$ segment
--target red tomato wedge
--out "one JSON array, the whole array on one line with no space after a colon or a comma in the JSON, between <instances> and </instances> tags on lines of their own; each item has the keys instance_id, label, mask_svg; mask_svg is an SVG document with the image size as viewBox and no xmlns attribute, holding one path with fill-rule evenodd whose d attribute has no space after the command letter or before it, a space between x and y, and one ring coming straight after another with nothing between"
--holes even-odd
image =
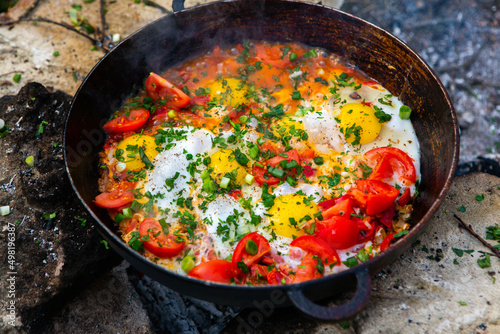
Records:
<instances>
[{"instance_id":1,"label":"red tomato wedge","mask_svg":"<svg viewBox=\"0 0 500 334\"><path fill-rule=\"evenodd\" d=\"M274 285L283 284L283 283L287 284L292 283L292 279L290 277L287 272L282 271L281 268L274 268L270 271L269 271L266 277L268 284ZM284 283L283 281L284 278Z\"/></svg>"},{"instance_id":2,"label":"red tomato wedge","mask_svg":"<svg viewBox=\"0 0 500 334\"><path fill-rule=\"evenodd\" d=\"M335 249L346 249L355 245L358 239L359 230L357 226L357 223L347 217L341 216L334 216L327 220L318 221L316 227L316 236L323 240Z\"/></svg>"},{"instance_id":3,"label":"red tomato wedge","mask_svg":"<svg viewBox=\"0 0 500 334\"><path fill-rule=\"evenodd\" d=\"M264 63L280 68L285 68L291 64L289 56L283 56L283 52L280 47L281 46L276 45L262 44L258 44L256 47L256 54L257 58L261 59Z\"/></svg>"},{"instance_id":4,"label":"red tomato wedge","mask_svg":"<svg viewBox=\"0 0 500 334\"><path fill-rule=\"evenodd\" d=\"M317 237L309 235L305 235L297 238L293 240L290 244L290 246L297 247L309 253L319 256L323 262L329 265L333 263L340 265L340 259L337 253L328 243L321 239Z\"/></svg>"},{"instance_id":5,"label":"red tomato wedge","mask_svg":"<svg viewBox=\"0 0 500 334\"><path fill-rule=\"evenodd\" d=\"M140 129L146 122L150 116L150 112L144 108L139 108L137 109L131 110L129 116L122 116L115 118L104 124L103 128L107 133L112 134L116 134L126 132L136 131Z\"/></svg>"},{"instance_id":6,"label":"red tomato wedge","mask_svg":"<svg viewBox=\"0 0 500 334\"><path fill-rule=\"evenodd\" d=\"M262 185L266 183L271 186L272 185L276 185L282 180L278 178L270 175L271 174L268 174L266 169L255 165L253 165L252 170L252 174L254 177L256 182Z\"/></svg>"},{"instance_id":7,"label":"red tomato wedge","mask_svg":"<svg viewBox=\"0 0 500 334\"><path fill-rule=\"evenodd\" d=\"M115 191L100 194L95 198L94 203L98 206L103 208L112 209L118 208L126 205L130 203L134 200L134 194L130 191L125 191L121 189L113 190Z\"/></svg>"},{"instance_id":8,"label":"red tomato wedge","mask_svg":"<svg viewBox=\"0 0 500 334\"><path fill-rule=\"evenodd\" d=\"M314 254L307 254L302 261L300 265L296 268L295 272L295 276L292 283L297 283L307 281L314 279L319 278L323 276L318 270L316 266L318 265L318 260L312 256Z\"/></svg>"},{"instance_id":9,"label":"red tomato wedge","mask_svg":"<svg viewBox=\"0 0 500 334\"><path fill-rule=\"evenodd\" d=\"M365 157L374 164L379 162L382 157L386 158L392 167L393 171L397 171L399 178L405 180L407 184L413 184L416 179L416 171L412 159L403 151L397 148L393 147L379 147L371 150L365 153Z\"/></svg>"},{"instance_id":10,"label":"red tomato wedge","mask_svg":"<svg viewBox=\"0 0 500 334\"><path fill-rule=\"evenodd\" d=\"M409 188L406 188L403 193L398 200L398 204L401 206L404 206L410 201L411 197L411 192Z\"/></svg>"},{"instance_id":11,"label":"red tomato wedge","mask_svg":"<svg viewBox=\"0 0 500 334\"><path fill-rule=\"evenodd\" d=\"M268 174L266 169L258 166L254 165L252 169L252 174L255 178L255 181L261 185L263 185L263 183L267 183L269 185L274 185L279 183L282 179L272 176ZM293 149L283 154L288 157L281 156L283 155L278 155L263 162L261 165L274 167L278 165L281 161L285 160L288 162L295 160L300 167L300 157L296 149ZM286 172L289 173L296 174L296 167ZM285 175L283 179L287 176Z\"/></svg>"},{"instance_id":12,"label":"red tomato wedge","mask_svg":"<svg viewBox=\"0 0 500 334\"><path fill-rule=\"evenodd\" d=\"M203 262L196 266L189 272L188 276L196 278L215 282L226 283L231 283L233 276L232 265L233 264L229 261L217 259Z\"/></svg>"},{"instance_id":13,"label":"red tomato wedge","mask_svg":"<svg viewBox=\"0 0 500 334\"><path fill-rule=\"evenodd\" d=\"M389 247L391 242L394 239L394 235L397 233L390 233L392 234L387 235L382 242L380 246L380 251L384 251Z\"/></svg>"},{"instance_id":14,"label":"red tomato wedge","mask_svg":"<svg viewBox=\"0 0 500 334\"><path fill-rule=\"evenodd\" d=\"M384 211L389 208L398 196L399 192L396 188L381 181L375 180L358 180L355 187L352 188L347 192L360 207L365 210L367 215L375 215Z\"/></svg>"},{"instance_id":15,"label":"red tomato wedge","mask_svg":"<svg viewBox=\"0 0 500 334\"><path fill-rule=\"evenodd\" d=\"M353 213L352 206L352 200L347 196L343 196L339 198L338 198L336 202L330 207L322 211L322 216L324 219L328 219L334 216L343 216L349 218L350 218L351 213Z\"/></svg>"},{"instance_id":16,"label":"red tomato wedge","mask_svg":"<svg viewBox=\"0 0 500 334\"><path fill-rule=\"evenodd\" d=\"M236 264L242 260L246 266L249 267L254 263L258 263L261 258L265 255L271 251L271 247L267 239L256 232L252 232L247 235L240 240L235 249L232 258L233 269L237 274L241 273L241 271ZM251 240L254 241L258 247L256 254L249 254L245 249L247 242Z\"/></svg>"},{"instance_id":17,"label":"red tomato wedge","mask_svg":"<svg viewBox=\"0 0 500 334\"><path fill-rule=\"evenodd\" d=\"M181 90L171 83L159 75L154 73L150 73L150 75L147 79L145 83L147 94L156 101L156 100L161 99L166 99L169 105L178 108L182 108L186 106L190 101L190 97Z\"/></svg>"},{"instance_id":18,"label":"red tomato wedge","mask_svg":"<svg viewBox=\"0 0 500 334\"><path fill-rule=\"evenodd\" d=\"M181 253L185 246L185 240L178 242L178 237L171 234L165 235L160 224L156 219L150 218L145 218L139 226L139 232L145 248L154 255L161 258L171 258Z\"/></svg>"},{"instance_id":19,"label":"red tomato wedge","mask_svg":"<svg viewBox=\"0 0 500 334\"><path fill-rule=\"evenodd\" d=\"M382 156L375 167L374 167L372 172L368 178L368 179L377 180L382 180L390 178L393 176L394 172L393 168L388 159L384 156Z\"/></svg>"}]
</instances>

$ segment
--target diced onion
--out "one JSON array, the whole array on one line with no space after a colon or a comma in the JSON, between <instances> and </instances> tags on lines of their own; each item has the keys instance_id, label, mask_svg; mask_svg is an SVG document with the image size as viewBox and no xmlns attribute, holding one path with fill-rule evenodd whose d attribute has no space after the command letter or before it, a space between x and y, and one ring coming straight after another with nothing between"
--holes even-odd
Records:
<instances>
[{"instance_id":1,"label":"diced onion","mask_svg":"<svg viewBox=\"0 0 500 334\"><path fill-rule=\"evenodd\" d=\"M0 119L0 129L2 129L5 125L5 121L2 119Z\"/></svg>"},{"instance_id":2,"label":"diced onion","mask_svg":"<svg viewBox=\"0 0 500 334\"><path fill-rule=\"evenodd\" d=\"M230 180L230 179L226 177L222 177L221 179L220 186L221 188L226 189L228 187Z\"/></svg>"},{"instance_id":3,"label":"diced onion","mask_svg":"<svg viewBox=\"0 0 500 334\"><path fill-rule=\"evenodd\" d=\"M250 174L247 174L245 178L245 182L250 185L253 184L254 180L254 176Z\"/></svg>"},{"instance_id":4,"label":"diced onion","mask_svg":"<svg viewBox=\"0 0 500 334\"><path fill-rule=\"evenodd\" d=\"M115 43L119 42L120 40L120 34L116 33L118 34L113 34L112 37L112 42Z\"/></svg>"},{"instance_id":5,"label":"diced onion","mask_svg":"<svg viewBox=\"0 0 500 334\"><path fill-rule=\"evenodd\" d=\"M117 172L123 172L127 168L126 164L122 162L118 162L115 167Z\"/></svg>"}]
</instances>

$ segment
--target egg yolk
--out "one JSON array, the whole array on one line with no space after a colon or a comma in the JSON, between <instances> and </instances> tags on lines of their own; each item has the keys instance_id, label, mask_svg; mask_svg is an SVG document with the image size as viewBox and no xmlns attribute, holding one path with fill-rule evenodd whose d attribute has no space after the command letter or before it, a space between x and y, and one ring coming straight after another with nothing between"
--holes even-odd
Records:
<instances>
[{"instance_id":1,"label":"egg yolk","mask_svg":"<svg viewBox=\"0 0 500 334\"><path fill-rule=\"evenodd\" d=\"M368 143L374 140L379 134L382 126L375 114L375 110L368 106L358 103L352 103L342 106L339 117L341 129L347 142L355 145Z\"/></svg>"},{"instance_id":2,"label":"egg yolk","mask_svg":"<svg viewBox=\"0 0 500 334\"><path fill-rule=\"evenodd\" d=\"M304 125L300 122L293 119L289 117L278 119L271 128L271 131L277 138L291 135L293 137L302 138L304 130Z\"/></svg>"},{"instance_id":3,"label":"egg yolk","mask_svg":"<svg viewBox=\"0 0 500 334\"><path fill-rule=\"evenodd\" d=\"M237 172L235 183L239 184L243 184L247 173L246 169L238 163L235 159L234 155L231 150L223 149L212 154L211 159L209 166L213 168L212 175L213 179L220 183L222 178L228 173L232 173L235 169Z\"/></svg>"},{"instance_id":4,"label":"egg yolk","mask_svg":"<svg viewBox=\"0 0 500 334\"><path fill-rule=\"evenodd\" d=\"M222 80L218 80L213 83L210 89L211 95L215 98L218 103L228 105L235 107L241 104L243 104L247 101L246 97L245 97L248 91L248 88L243 81L233 78L227 78Z\"/></svg>"},{"instance_id":5,"label":"egg yolk","mask_svg":"<svg viewBox=\"0 0 500 334\"><path fill-rule=\"evenodd\" d=\"M122 140L118 145L116 149L115 154L118 160L125 163L128 170L135 171L141 169L145 167L145 163L141 157L141 148L148 160L152 162L153 160L159 152L156 150L157 146L155 142L155 138L151 136L136 134L128 137ZM123 160L120 158L123 157Z\"/></svg>"},{"instance_id":6,"label":"egg yolk","mask_svg":"<svg viewBox=\"0 0 500 334\"><path fill-rule=\"evenodd\" d=\"M306 233L301 229L298 226L302 219L308 215L312 218L314 214L318 212L318 207L314 202L308 201L306 196L297 194L288 194L276 198L274 206L267 212L273 216L269 218L273 223L272 227L276 234L290 238L302 236ZM304 203L305 199L308 204Z\"/></svg>"}]
</instances>

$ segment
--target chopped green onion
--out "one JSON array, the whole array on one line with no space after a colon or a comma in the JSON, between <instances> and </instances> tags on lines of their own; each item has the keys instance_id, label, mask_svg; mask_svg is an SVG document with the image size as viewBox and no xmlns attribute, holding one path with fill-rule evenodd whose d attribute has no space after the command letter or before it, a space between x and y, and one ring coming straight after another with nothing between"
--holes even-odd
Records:
<instances>
[{"instance_id":1,"label":"chopped green onion","mask_svg":"<svg viewBox=\"0 0 500 334\"><path fill-rule=\"evenodd\" d=\"M258 138L257 141L258 144L261 145L266 141L263 136L262 136Z\"/></svg>"},{"instance_id":2,"label":"chopped green onion","mask_svg":"<svg viewBox=\"0 0 500 334\"><path fill-rule=\"evenodd\" d=\"M292 52L289 57L290 61L298 60L296 59L298 58L297 54Z\"/></svg>"},{"instance_id":3,"label":"chopped green onion","mask_svg":"<svg viewBox=\"0 0 500 334\"><path fill-rule=\"evenodd\" d=\"M34 157L32 156L28 156L25 161L28 166L33 167L34 165Z\"/></svg>"},{"instance_id":4,"label":"chopped green onion","mask_svg":"<svg viewBox=\"0 0 500 334\"><path fill-rule=\"evenodd\" d=\"M181 268L187 275L195 266L195 258L192 256L188 255L184 257L181 262Z\"/></svg>"},{"instance_id":5,"label":"chopped green onion","mask_svg":"<svg viewBox=\"0 0 500 334\"><path fill-rule=\"evenodd\" d=\"M1 216L5 216L9 214L10 214L10 207L8 206L1 206L0 209L0 214Z\"/></svg>"},{"instance_id":6,"label":"chopped green onion","mask_svg":"<svg viewBox=\"0 0 500 334\"><path fill-rule=\"evenodd\" d=\"M204 170L203 172L202 170L201 176L200 174L202 180L205 180L209 178L210 176L210 172L208 170Z\"/></svg>"},{"instance_id":7,"label":"chopped green onion","mask_svg":"<svg viewBox=\"0 0 500 334\"><path fill-rule=\"evenodd\" d=\"M144 245L142 241L140 239L140 233L137 231L135 231L131 233L132 238L128 241L128 243L131 247L132 248L137 251L141 251L142 250Z\"/></svg>"},{"instance_id":8,"label":"chopped green onion","mask_svg":"<svg viewBox=\"0 0 500 334\"><path fill-rule=\"evenodd\" d=\"M255 146L253 146L249 149L248 153L251 158L255 160L258 158L260 153L259 148L256 144Z\"/></svg>"},{"instance_id":9,"label":"chopped green onion","mask_svg":"<svg viewBox=\"0 0 500 334\"><path fill-rule=\"evenodd\" d=\"M319 166L319 165L323 165L324 164L324 160L323 157L317 156L319 157L314 157L313 160L315 164Z\"/></svg>"},{"instance_id":10,"label":"chopped green onion","mask_svg":"<svg viewBox=\"0 0 500 334\"><path fill-rule=\"evenodd\" d=\"M221 179L220 186L221 188L226 189L227 189L228 185L229 185L230 179L226 177L222 177Z\"/></svg>"},{"instance_id":11,"label":"chopped green onion","mask_svg":"<svg viewBox=\"0 0 500 334\"><path fill-rule=\"evenodd\" d=\"M125 218L132 218L133 214L133 213L130 207L128 208L124 208L122 211L123 214Z\"/></svg>"},{"instance_id":12,"label":"chopped green onion","mask_svg":"<svg viewBox=\"0 0 500 334\"><path fill-rule=\"evenodd\" d=\"M239 119L240 123L245 124L248 120L248 116L244 115L240 116Z\"/></svg>"},{"instance_id":13,"label":"chopped green onion","mask_svg":"<svg viewBox=\"0 0 500 334\"><path fill-rule=\"evenodd\" d=\"M206 157L204 158L203 159L203 163L206 167L207 166L211 163L211 157Z\"/></svg>"},{"instance_id":14,"label":"chopped green onion","mask_svg":"<svg viewBox=\"0 0 500 334\"><path fill-rule=\"evenodd\" d=\"M248 164L249 160L247 156L243 153L239 150L241 149L237 149L233 151L235 156L235 160L242 166L246 166Z\"/></svg>"},{"instance_id":15,"label":"chopped green onion","mask_svg":"<svg viewBox=\"0 0 500 334\"><path fill-rule=\"evenodd\" d=\"M402 106L401 106L399 111L399 115L401 119L406 120L410 119L410 116L412 111L410 107L404 105Z\"/></svg>"},{"instance_id":16,"label":"chopped green onion","mask_svg":"<svg viewBox=\"0 0 500 334\"><path fill-rule=\"evenodd\" d=\"M5 121L2 119L0 119L0 130L2 130L5 126Z\"/></svg>"},{"instance_id":17,"label":"chopped green onion","mask_svg":"<svg viewBox=\"0 0 500 334\"><path fill-rule=\"evenodd\" d=\"M298 91L293 91L292 96L291 96L293 100L300 100L301 98L301 93Z\"/></svg>"},{"instance_id":18,"label":"chopped green onion","mask_svg":"<svg viewBox=\"0 0 500 334\"><path fill-rule=\"evenodd\" d=\"M256 242L253 240L249 240L246 242L245 249L245 250L248 254L253 255L257 254L258 250L258 246Z\"/></svg>"},{"instance_id":19,"label":"chopped green onion","mask_svg":"<svg viewBox=\"0 0 500 334\"><path fill-rule=\"evenodd\" d=\"M269 167L268 172L270 174L278 178L283 178L285 174L286 173L282 170L278 168L273 167Z\"/></svg>"},{"instance_id":20,"label":"chopped green onion","mask_svg":"<svg viewBox=\"0 0 500 334\"><path fill-rule=\"evenodd\" d=\"M121 214L117 214L115 217L115 221L116 223L120 223L122 221L126 218L125 215Z\"/></svg>"},{"instance_id":21,"label":"chopped green onion","mask_svg":"<svg viewBox=\"0 0 500 334\"><path fill-rule=\"evenodd\" d=\"M13 80L15 83L19 83L19 82L21 79L21 74L18 73L13 76Z\"/></svg>"},{"instance_id":22,"label":"chopped green onion","mask_svg":"<svg viewBox=\"0 0 500 334\"><path fill-rule=\"evenodd\" d=\"M168 117L171 118L176 118L174 117L178 114L173 110L170 110L168 113Z\"/></svg>"},{"instance_id":23,"label":"chopped green onion","mask_svg":"<svg viewBox=\"0 0 500 334\"><path fill-rule=\"evenodd\" d=\"M130 208L135 212L138 212L141 208L141 204L136 200L134 200L131 204Z\"/></svg>"},{"instance_id":24,"label":"chopped green onion","mask_svg":"<svg viewBox=\"0 0 500 334\"><path fill-rule=\"evenodd\" d=\"M245 178L245 182L250 185L253 184L254 180L254 176L250 174L247 174Z\"/></svg>"},{"instance_id":25,"label":"chopped green onion","mask_svg":"<svg viewBox=\"0 0 500 334\"><path fill-rule=\"evenodd\" d=\"M292 160L292 161L286 163L285 165L285 169L287 170L292 169L298 167L299 167L299 165L297 161L296 160Z\"/></svg>"},{"instance_id":26,"label":"chopped green onion","mask_svg":"<svg viewBox=\"0 0 500 334\"><path fill-rule=\"evenodd\" d=\"M203 184L203 190L207 192L208 193L213 193L216 189L215 182L211 179L206 179Z\"/></svg>"},{"instance_id":27,"label":"chopped green onion","mask_svg":"<svg viewBox=\"0 0 500 334\"><path fill-rule=\"evenodd\" d=\"M58 57L60 55L59 51L55 51L54 53L53 51L53 56L56 57Z\"/></svg>"},{"instance_id":28,"label":"chopped green onion","mask_svg":"<svg viewBox=\"0 0 500 334\"><path fill-rule=\"evenodd\" d=\"M297 186L297 181L292 178L291 176L287 176L286 181L290 186L295 187Z\"/></svg>"}]
</instances>

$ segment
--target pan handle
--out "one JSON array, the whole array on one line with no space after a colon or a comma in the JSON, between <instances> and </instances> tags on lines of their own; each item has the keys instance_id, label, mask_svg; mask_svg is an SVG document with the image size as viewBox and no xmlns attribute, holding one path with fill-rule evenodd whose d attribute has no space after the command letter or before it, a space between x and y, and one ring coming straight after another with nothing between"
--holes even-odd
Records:
<instances>
[{"instance_id":1,"label":"pan handle","mask_svg":"<svg viewBox=\"0 0 500 334\"><path fill-rule=\"evenodd\" d=\"M172 7L174 13L178 12L185 9L184 3L185 5L185 0L173 0Z\"/></svg>"},{"instance_id":2,"label":"pan handle","mask_svg":"<svg viewBox=\"0 0 500 334\"><path fill-rule=\"evenodd\" d=\"M366 268L355 272L357 283L356 292L353 298L345 304L332 307L327 307L321 306L313 302L306 297L301 289L293 289L288 291L288 296L292 303L302 312L314 318L322 320L339 320L353 315L361 310L368 301L371 293L371 278L368 269Z\"/></svg>"}]
</instances>

